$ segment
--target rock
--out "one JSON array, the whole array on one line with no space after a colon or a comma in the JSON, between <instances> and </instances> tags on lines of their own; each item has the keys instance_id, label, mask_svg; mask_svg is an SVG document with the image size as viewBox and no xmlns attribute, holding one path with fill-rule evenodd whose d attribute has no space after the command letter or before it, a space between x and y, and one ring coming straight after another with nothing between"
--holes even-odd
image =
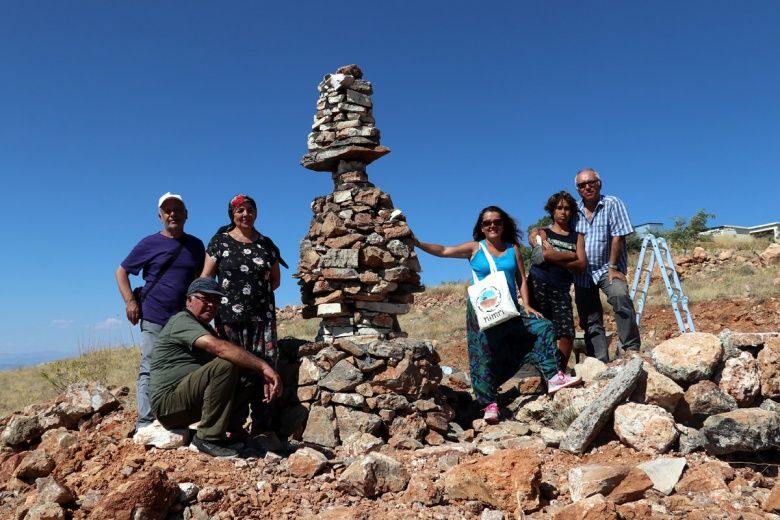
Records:
<instances>
[{"instance_id":1,"label":"rock","mask_svg":"<svg viewBox=\"0 0 780 520\"><path fill-rule=\"evenodd\" d=\"M712 416L705 420L701 432L707 440L706 451L718 455L743 451L762 451L776 448L780 441L780 414L758 408L745 408Z\"/></svg>"},{"instance_id":2,"label":"rock","mask_svg":"<svg viewBox=\"0 0 780 520\"><path fill-rule=\"evenodd\" d=\"M76 383L68 386L65 393L65 402L63 403L67 409L72 410L75 415L82 412L82 416L94 413L105 414L117 408L121 404L111 392L101 384L96 382L88 383Z\"/></svg>"},{"instance_id":3,"label":"rock","mask_svg":"<svg viewBox=\"0 0 780 520\"><path fill-rule=\"evenodd\" d=\"M156 470L142 471L130 476L127 481L117 486L100 500L89 516L90 520L112 520L120 518L142 518L152 520L161 520L166 518L168 509L178 495L178 487L166 478L161 471ZM138 516L143 511L144 516Z\"/></svg>"},{"instance_id":4,"label":"rock","mask_svg":"<svg viewBox=\"0 0 780 520\"><path fill-rule=\"evenodd\" d=\"M761 262L765 265L773 265L780 264L780 244L774 243L768 246L759 256Z\"/></svg>"},{"instance_id":5,"label":"rock","mask_svg":"<svg viewBox=\"0 0 780 520\"><path fill-rule=\"evenodd\" d=\"M294 476L309 479L313 477L321 471L327 466L327 458L320 452L308 447L304 447L296 451L288 457L287 465L289 472Z\"/></svg>"},{"instance_id":6,"label":"rock","mask_svg":"<svg viewBox=\"0 0 780 520\"><path fill-rule=\"evenodd\" d=\"M355 457L364 455L370 452L377 451L384 445L384 441L380 438L368 433L355 433L345 439L342 439L342 444L347 456Z\"/></svg>"},{"instance_id":7,"label":"rock","mask_svg":"<svg viewBox=\"0 0 780 520\"><path fill-rule=\"evenodd\" d=\"M501 511L488 509L484 509L480 516L480 520L505 520L505 516Z\"/></svg>"},{"instance_id":8,"label":"rock","mask_svg":"<svg viewBox=\"0 0 780 520\"><path fill-rule=\"evenodd\" d=\"M678 440L679 452L683 454L687 454L704 450L707 442L700 430L682 425L678 424L677 428L680 433Z\"/></svg>"},{"instance_id":9,"label":"rock","mask_svg":"<svg viewBox=\"0 0 780 520\"><path fill-rule=\"evenodd\" d=\"M748 407L752 406L760 392L761 386L761 380L758 362L753 357L749 352L741 351L737 358L727 359L722 370L719 379L718 384L722 392L733 397L739 407Z\"/></svg>"},{"instance_id":10,"label":"rock","mask_svg":"<svg viewBox=\"0 0 780 520\"><path fill-rule=\"evenodd\" d=\"M580 376L585 383L589 383L594 380L597 375L606 370L607 366L606 364L594 357L585 356L582 362L576 364L574 368L576 375Z\"/></svg>"},{"instance_id":11,"label":"rock","mask_svg":"<svg viewBox=\"0 0 780 520\"><path fill-rule=\"evenodd\" d=\"M338 445L338 438L334 422L335 416L333 409L320 406L312 406L309 412L302 438L304 442L310 442L322 446L333 448Z\"/></svg>"},{"instance_id":12,"label":"rock","mask_svg":"<svg viewBox=\"0 0 780 520\"><path fill-rule=\"evenodd\" d=\"M597 494L582 500L566 507L555 513L552 517L553 520L617 520L619 517L614 503L605 499L603 495Z\"/></svg>"},{"instance_id":13,"label":"rock","mask_svg":"<svg viewBox=\"0 0 780 520\"><path fill-rule=\"evenodd\" d=\"M640 451L660 453L665 453L673 446L678 436L674 419L670 413L659 406L634 403L627 403L617 407L614 413L614 430L623 443Z\"/></svg>"},{"instance_id":14,"label":"rock","mask_svg":"<svg viewBox=\"0 0 780 520\"><path fill-rule=\"evenodd\" d=\"M342 438L347 438L356 433L361 433L378 434L382 425L382 421L377 415L348 408L341 406L335 406L335 412L339 434Z\"/></svg>"},{"instance_id":15,"label":"rock","mask_svg":"<svg viewBox=\"0 0 780 520\"><path fill-rule=\"evenodd\" d=\"M215 486L207 485L197 492L197 501L203 503L210 502L214 502L222 498L223 494L221 490Z\"/></svg>"},{"instance_id":16,"label":"rock","mask_svg":"<svg viewBox=\"0 0 780 520\"><path fill-rule=\"evenodd\" d=\"M323 268L358 268L358 251L354 249L330 249L319 259L319 266Z\"/></svg>"},{"instance_id":17,"label":"rock","mask_svg":"<svg viewBox=\"0 0 780 520\"><path fill-rule=\"evenodd\" d=\"M737 409L737 404L735 399L728 394L724 394L716 384L710 381L702 381L689 387L686 391L675 415L685 424L690 425L700 425L703 420L712 415L731 411Z\"/></svg>"},{"instance_id":18,"label":"rock","mask_svg":"<svg viewBox=\"0 0 780 520\"><path fill-rule=\"evenodd\" d=\"M399 416L395 418L389 428L390 441L389 442L391 446L396 446L403 441L410 439L418 442L423 439L427 430L427 426L423 418L415 414L404 416Z\"/></svg>"},{"instance_id":19,"label":"rock","mask_svg":"<svg viewBox=\"0 0 780 520\"><path fill-rule=\"evenodd\" d=\"M515 512L515 516L522 517L525 512L533 511L539 507L539 488L541 481L541 461L533 449L524 450L504 450L492 455L470 462L457 465L444 475L444 485L445 493L450 499L471 500L478 500L503 511Z\"/></svg>"},{"instance_id":20,"label":"rock","mask_svg":"<svg viewBox=\"0 0 780 520\"><path fill-rule=\"evenodd\" d=\"M0 441L9 446L16 446L26 442L31 442L38 438L43 432L43 428L40 424L37 416L31 416L13 415L0 436Z\"/></svg>"},{"instance_id":21,"label":"rock","mask_svg":"<svg viewBox=\"0 0 780 520\"><path fill-rule=\"evenodd\" d=\"M73 503L76 498L70 490L53 477L37 478L35 482L38 493L38 499L39 503L55 503L64 506Z\"/></svg>"},{"instance_id":22,"label":"rock","mask_svg":"<svg viewBox=\"0 0 780 520\"><path fill-rule=\"evenodd\" d=\"M343 359L337 363L325 377L319 381L319 386L326 388L334 392L348 392L352 390L363 381L363 376L362 372L347 360Z\"/></svg>"},{"instance_id":23,"label":"rock","mask_svg":"<svg viewBox=\"0 0 780 520\"><path fill-rule=\"evenodd\" d=\"M592 464L588 464L570 469L568 475L569 488L572 501L575 503L585 498L598 494L606 495L614 489L626 476L630 472L630 467L622 465Z\"/></svg>"},{"instance_id":24,"label":"rock","mask_svg":"<svg viewBox=\"0 0 780 520\"><path fill-rule=\"evenodd\" d=\"M403 500L409 503L418 503L427 506L433 506L441 503L443 498L443 490L441 486L432 481L429 476L421 474L416 474L410 478Z\"/></svg>"},{"instance_id":25,"label":"rock","mask_svg":"<svg viewBox=\"0 0 780 520\"><path fill-rule=\"evenodd\" d=\"M621 504L642 499L647 490L653 488L654 484L647 474L643 470L636 468L632 468L623 480L610 492L606 498L612 501L616 504Z\"/></svg>"},{"instance_id":26,"label":"rock","mask_svg":"<svg viewBox=\"0 0 780 520\"><path fill-rule=\"evenodd\" d=\"M654 489L666 495L670 494L679 480L686 465L686 458L659 458L646 462L640 463L637 467L646 473L651 480Z\"/></svg>"},{"instance_id":27,"label":"rock","mask_svg":"<svg viewBox=\"0 0 780 520\"><path fill-rule=\"evenodd\" d=\"M200 489L196 484L190 482L178 483L179 492L177 497L180 502L186 504L191 502L197 499L197 495Z\"/></svg>"},{"instance_id":28,"label":"rock","mask_svg":"<svg viewBox=\"0 0 780 520\"><path fill-rule=\"evenodd\" d=\"M574 453L583 453L610 418L614 409L630 395L643 372L642 365L642 359L637 357L625 364L619 374L611 380L604 390L571 424L567 429L566 436L560 444L561 449Z\"/></svg>"},{"instance_id":29,"label":"rock","mask_svg":"<svg viewBox=\"0 0 780 520\"><path fill-rule=\"evenodd\" d=\"M133 443L152 446L162 449L172 449L183 446L189 443L190 437L188 429L179 429L169 430L162 426L156 419L152 424L141 428L133 435Z\"/></svg>"},{"instance_id":30,"label":"rock","mask_svg":"<svg viewBox=\"0 0 780 520\"><path fill-rule=\"evenodd\" d=\"M712 334L700 332L692 332L667 340L656 346L652 353L652 357L658 371L672 379L677 383L686 385L706 379L710 379L714 374L716 368L723 355L723 348L719 339Z\"/></svg>"},{"instance_id":31,"label":"rock","mask_svg":"<svg viewBox=\"0 0 780 520\"><path fill-rule=\"evenodd\" d=\"M351 407L356 408L362 407L365 403L365 398L359 394L353 393L334 393L331 398L333 403Z\"/></svg>"},{"instance_id":32,"label":"rock","mask_svg":"<svg viewBox=\"0 0 780 520\"><path fill-rule=\"evenodd\" d=\"M38 449L28 453L17 467L15 471L15 476L20 479L30 481L42 477L46 477L55 469L55 462L52 456L46 450Z\"/></svg>"},{"instance_id":33,"label":"rock","mask_svg":"<svg viewBox=\"0 0 780 520\"><path fill-rule=\"evenodd\" d=\"M297 385L302 386L316 384L320 378L320 368L312 360L305 356L301 361L298 370Z\"/></svg>"},{"instance_id":34,"label":"rock","mask_svg":"<svg viewBox=\"0 0 780 520\"><path fill-rule=\"evenodd\" d=\"M760 372L761 386L761 392L764 397L773 398L780 398L780 338L775 337L767 340L763 348L759 353L757 357Z\"/></svg>"},{"instance_id":35,"label":"rock","mask_svg":"<svg viewBox=\"0 0 780 520\"><path fill-rule=\"evenodd\" d=\"M65 520L65 513L62 507L58 504L50 502L36 503L30 508L24 518L26 520Z\"/></svg>"},{"instance_id":36,"label":"rock","mask_svg":"<svg viewBox=\"0 0 780 520\"><path fill-rule=\"evenodd\" d=\"M394 394L382 394L377 396L376 397L376 404L377 408L398 411L405 411L410 410L411 406L407 398L402 395Z\"/></svg>"},{"instance_id":37,"label":"rock","mask_svg":"<svg viewBox=\"0 0 780 520\"><path fill-rule=\"evenodd\" d=\"M419 386L423 377L418 369L410 359L405 357L395 366L391 366L375 374L371 382L374 392L378 394L387 393L396 393L415 396L419 391Z\"/></svg>"},{"instance_id":38,"label":"rock","mask_svg":"<svg viewBox=\"0 0 780 520\"><path fill-rule=\"evenodd\" d=\"M651 363L644 362L643 367L646 375L643 375L638 382L636 388L631 396L631 400L639 403L656 405L661 407L673 414L684 392L683 388L676 383L670 378L657 371Z\"/></svg>"},{"instance_id":39,"label":"rock","mask_svg":"<svg viewBox=\"0 0 780 520\"><path fill-rule=\"evenodd\" d=\"M721 491L729 492L724 476L723 469L720 462L709 462L688 470L683 477L675 486L675 490L677 494L682 494L689 493L693 494L706 493Z\"/></svg>"},{"instance_id":40,"label":"rock","mask_svg":"<svg viewBox=\"0 0 780 520\"><path fill-rule=\"evenodd\" d=\"M780 403L771 399L765 399L759 407L762 409L775 412L780 413Z\"/></svg>"},{"instance_id":41,"label":"rock","mask_svg":"<svg viewBox=\"0 0 780 520\"><path fill-rule=\"evenodd\" d=\"M763 506L764 510L768 512L777 514L780 513L780 483L775 485L772 489Z\"/></svg>"},{"instance_id":42,"label":"rock","mask_svg":"<svg viewBox=\"0 0 780 520\"><path fill-rule=\"evenodd\" d=\"M366 497L373 497L381 495L387 492L398 492L404 490L410 478L404 466L395 459L379 453L369 453L351 464L342 474L338 481L338 487L345 492Z\"/></svg>"}]
</instances>

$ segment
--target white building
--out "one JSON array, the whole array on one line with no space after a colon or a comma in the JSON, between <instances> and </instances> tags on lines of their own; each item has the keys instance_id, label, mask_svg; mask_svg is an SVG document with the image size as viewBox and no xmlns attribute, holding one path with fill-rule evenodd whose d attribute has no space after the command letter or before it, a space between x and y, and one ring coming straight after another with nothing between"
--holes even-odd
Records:
<instances>
[{"instance_id":1,"label":"white building","mask_svg":"<svg viewBox=\"0 0 780 520\"><path fill-rule=\"evenodd\" d=\"M712 236L729 236L749 238L770 238L776 242L780 242L780 222L772 222L760 225L752 226L721 225L713 227L701 233L701 235Z\"/></svg>"}]
</instances>

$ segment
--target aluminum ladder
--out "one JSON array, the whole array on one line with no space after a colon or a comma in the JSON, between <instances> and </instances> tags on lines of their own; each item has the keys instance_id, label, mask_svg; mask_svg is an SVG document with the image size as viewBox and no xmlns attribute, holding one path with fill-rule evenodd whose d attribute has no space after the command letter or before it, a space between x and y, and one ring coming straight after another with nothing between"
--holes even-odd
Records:
<instances>
[{"instance_id":1,"label":"aluminum ladder","mask_svg":"<svg viewBox=\"0 0 780 520\"><path fill-rule=\"evenodd\" d=\"M688 299L682 288L672 255L666 241L663 237L657 237L651 234L646 234L643 240L630 290L630 297L634 301L640 282L643 277L642 287L635 305L637 326L639 325L656 262L657 263L681 333L695 332L693 318L688 306ZM649 255L646 262L645 258L649 245L653 250ZM686 315L683 321L682 311Z\"/></svg>"}]
</instances>

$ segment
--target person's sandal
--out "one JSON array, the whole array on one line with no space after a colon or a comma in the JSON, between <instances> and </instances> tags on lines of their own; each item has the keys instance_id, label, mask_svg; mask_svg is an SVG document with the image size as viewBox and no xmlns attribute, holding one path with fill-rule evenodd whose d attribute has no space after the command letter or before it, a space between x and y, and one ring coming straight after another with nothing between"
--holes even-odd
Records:
<instances>
[{"instance_id":1,"label":"person's sandal","mask_svg":"<svg viewBox=\"0 0 780 520\"><path fill-rule=\"evenodd\" d=\"M483 410L484 413L483 418L486 422L490 424L496 424L499 420L499 408L496 402L487 405Z\"/></svg>"},{"instance_id":2,"label":"person's sandal","mask_svg":"<svg viewBox=\"0 0 780 520\"><path fill-rule=\"evenodd\" d=\"M583 382L579 376L572 377L563 372L559 372L547 382L548 388L548 394L552 394L563 388L575 386Z\"/></svg>"}]
</instances>

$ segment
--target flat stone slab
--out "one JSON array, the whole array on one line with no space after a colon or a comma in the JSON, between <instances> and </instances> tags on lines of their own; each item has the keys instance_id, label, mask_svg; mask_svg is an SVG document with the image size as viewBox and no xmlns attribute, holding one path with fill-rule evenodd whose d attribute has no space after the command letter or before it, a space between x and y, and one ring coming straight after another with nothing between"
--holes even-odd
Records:
<instances>
[{"instance_id":1,"label":"flat stone slab","mask_svg":"<svg viewBox=\"0 0 780 520\"><path fill-rule=\"evenodd\" d=\"M349 146L335 147L311 152L304 155L301 161L301 165L310 170L328 172L336 171L339 161L358 161L368 164L385 155L390 153L390 149L380 145L369 148L362 146L351 145Z\"/></svg>"},{"instance_id":2,"label":"flat stone slab","mask_svg":"<svg viewBox=\"0 0 780 520\"><path fill-rule=\"evenodd\" d=\"M625 364L619 374L614 377L598 397L588 406L579 415L571 424L567 430L566 435L560 444L560 449L578 454L582 454L608 421L617 406L625 401L633 390L643 372L642 365L643 361L639 356Z\"/></svg>"},{"instance_id":3,"label":"flat stone slab","mask_svg":"<svg viewBox=\"0 0 780 520\"><path fill-rule=\"evenodd\" d=\"M646 473L653 483L653 488L666 495L670 494L679 480L687 463L685 458L659 458L657 459L641 463L637 467Z\"/></svg>"}]
</instances>

